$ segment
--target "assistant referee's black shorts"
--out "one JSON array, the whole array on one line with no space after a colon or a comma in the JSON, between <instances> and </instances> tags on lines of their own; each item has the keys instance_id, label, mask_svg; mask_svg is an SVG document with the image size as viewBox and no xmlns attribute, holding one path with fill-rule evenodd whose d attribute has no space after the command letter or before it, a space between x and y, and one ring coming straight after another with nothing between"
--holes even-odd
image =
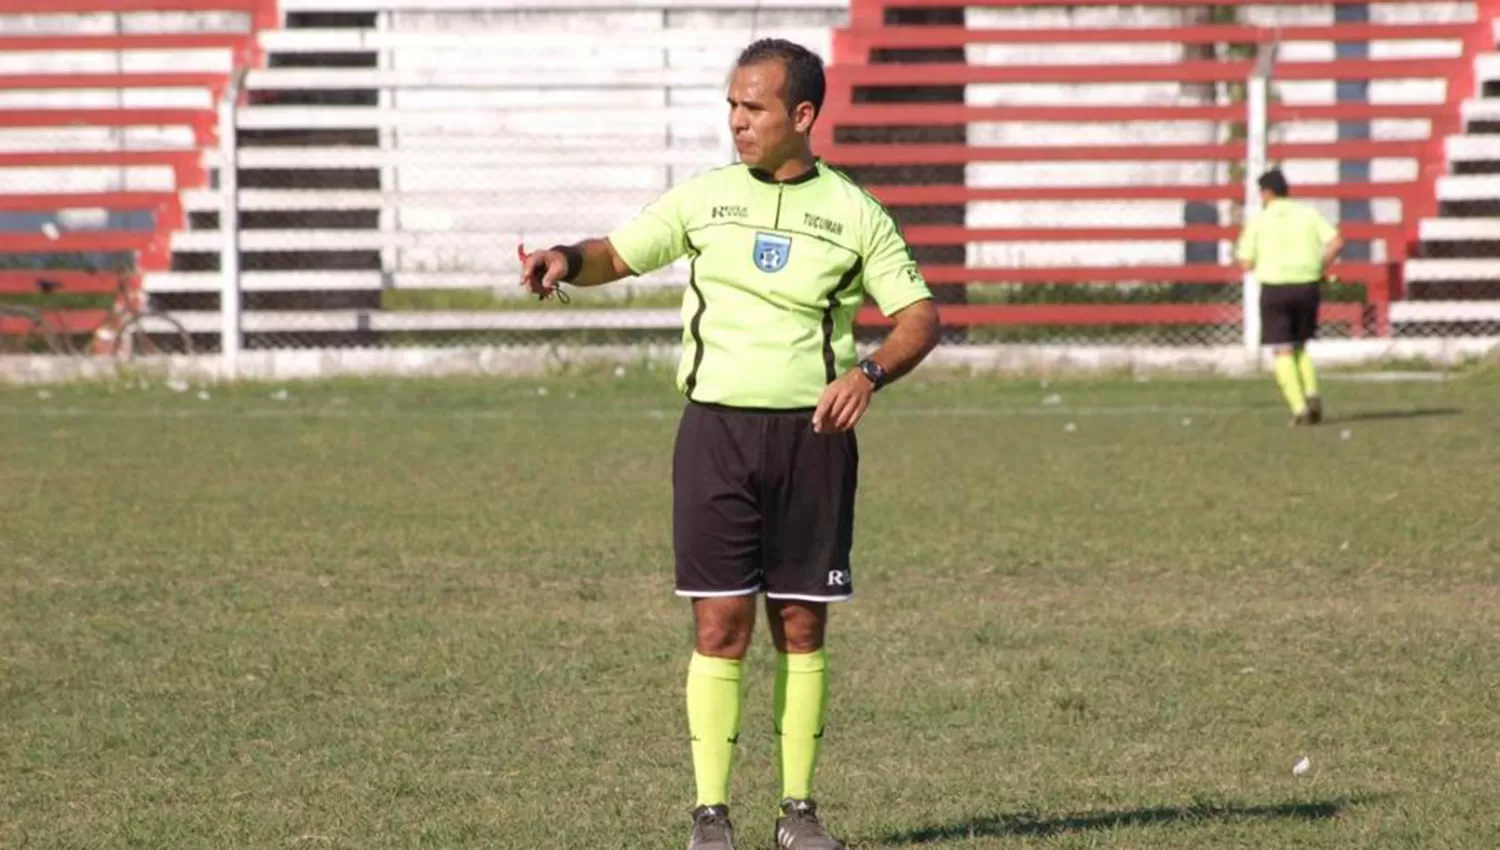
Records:
<instances>
[{"instance_id":1,"label":"assistant referee's black shorts","mask_svg":"<svg viewBox=\"0 0 1500 850\"><path fill-rule=\"evenodd\" d=\"M769 598L824 602L843 601L854 593L850 565L858 459L857 442L854 433L817 434L811 428L812 410L759 410L689 403L682 417L675 445L673 466L674 538L677 595L689 597L737 596L764 592Z\"/></svg>"},{"instance_id":2,"label":"assistant referee's black shorts","mask_svg":"<svg viewBox=\"0 0 1500 850\"><path fill-rule=\"evenodd\" d=\"M1316 282L1298 284L1268 284L1262 286L1260 300L1263 345L1301 345L1317 335L1320 300L1320 284Z\"/></svg>"}]
</instances>

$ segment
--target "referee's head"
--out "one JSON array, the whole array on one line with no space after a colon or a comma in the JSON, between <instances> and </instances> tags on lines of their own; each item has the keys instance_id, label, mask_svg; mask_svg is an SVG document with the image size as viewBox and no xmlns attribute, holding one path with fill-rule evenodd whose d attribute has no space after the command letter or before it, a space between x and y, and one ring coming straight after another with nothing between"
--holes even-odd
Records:
<instances>
[{"instance_id":1,"label":"referee's head","mask_svg":"<svg viewBox=\"0 0 1500 850\"><path fill-rule=\"evenodd\" d=\"M1268 203L1271 199L1288 197L1289 191L1289 185L1281 169L1272 169L1262 174L1258 181L1258 185L1261 190L1263 201Z\"/></svg>"},{"instance_id":2,"label":"referee's head","mask_svg":"<svg viewBox=\"0 0 1500 850\"><path fill-rule=\"evenodd\" d=\"M810 154L810 132L824 102L826 84L822 59L802 45L780 39L762 39L746 47L738 57L728 90L731 129L740 159L751 167L773 172L789 159Z\"/></svg>"}]
</instances>

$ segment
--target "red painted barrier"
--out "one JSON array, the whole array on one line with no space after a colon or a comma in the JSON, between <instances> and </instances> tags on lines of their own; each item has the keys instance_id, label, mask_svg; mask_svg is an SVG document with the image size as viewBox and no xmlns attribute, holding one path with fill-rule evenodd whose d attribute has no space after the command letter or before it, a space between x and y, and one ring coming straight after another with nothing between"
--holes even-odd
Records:
<instances>
[{"instance_id":1,"label":"red painted barrier","mask_svg":"<svg viewBox=\"0 0 1500 850\"><path fill-rule=\"evenodd\" d=\"M72 208L95 208L119 211L151 211L154 215L155 231L100 230L62 233L55 241L40 233L0 233L0 252L43 255L93 251L137 252L139 268L166 268L168 235L183 224L180 190L202 185L207 174L200 164L202 148L216 142L216 117L213 109L115 108L44 108L40 109L0 109L0 128L148 127L185 126L192 129L197 147L184 150L27 151L0 153L0 187L5 185L5 169L62 169L161 166L172 168L178 192L0 192L0 211L41 213ZM209 49L230 50L237 69L258 63L257 32L280 25L280 15L274 0L0 0L0 15L165 12L243 12L249 17L249 29L241 32L0 35L0 51L123 51ZM43 73L0 75L0 91L117 90L151 88L207 88L216 100L227 85L229 74L213 72L131 72L123 73ZM65 290L92 292L115 286L85 272L48 270L47 276L63 284ZM25 291L32 283L8 273L0 274L0 292Z\"/></svg>"},{"instance_id":2,"label":"red painted barrier","mask_svg":"<svg viewBox=\"0 0 1500 850\"><path fill-rule=\"evenodd\" d=\"M1381 241L1387 262L1343 264L1335 272L1342 281L1364 285L1369 305L1329 304L1329 319L1350 322L1357 334L1371 318L1377 333L1386 333L1389 300L1401 291L1401 269L1418 218L1434 209L1434 178L1443 172L1442 137L1459 129L1459 102L1472 93L1472 63L1476 51L1494 49L1490 25L1500 0L1481 0L1478 23L1451 23L1298 25L1270 28L1233 24L1129 28L978 28L884 24L888 9L991 7L1277 5L1189 0L1143 0L1126 4L1052 0L956 2L952 0L851 0L851 27L835 33L827 112L817 131L819 151L833 164L854 167L951 167L982 163L1243 162L1244 143L1198 144L1012 145L855 143L835 131L853 128L940 127L982 122L1019 122L1097 124L1184 122L1242 123L1248 118L1243 104L1012 104L989 106L918 103L853 103L856 89L1019 84L1072 85L1127 83L1241 84L1251 73L1254 60L1098 63L1077 46L1106 44L1257 45L1297 41L1337 42L1436 39L1462 41L1465 51L1460 57L1280 62L1274 69L1275 80L1316 81L1435 79L1447 83L1447 102L1432 104L1337 103L1312 105L1271 104L1271 122L1418 120L1429 122L1427 139L1272 143L1267 150L1270 161L1415 159L1419 176L1412 182L1296 185L1297 197L1398 200L1403 221L1392 224L1343 224L1341 230L1347 239ZM953 206L975 202L1159 201L1235 202L1245 189L1237 182L1220 185L1050 186L873 185L869 190L887 206ZM1221 323L1240 320L1237 305L1229 318L1222 308L1197 304L1113 305L945 305L944 316L950 324L1048 324ZM1085 268L979 268L928 264L923 271L934 285L1154 283L1233 284L1242 279L1238 269L1228 266L1096 266ZM1123 224L1115 227L1005 227L911 226L905 232L913 246L966 245L978 242L1218 241L1235 239L1238 228L1223 226L1140 227ZM1003 44L1071 46L1082 61L1054 64L981 65L958 62L896 61L875 51L928 51Z\"/></svg>"},{"instance_id":3,"label":"red painted barrier","mask_svg":"<svg viewBox=\"0 0 1500 850\"><path fill-rule=\"evenodd\" d=\"M1214 325L1239 323L1242 318L1241 306L1233 304L1035 304L1013 305L971 304L967 305L940 305L939 312L944 325L960 327L1049 325L1072 326L1187 325ZM1362 336L1364 315L1361 305L1344 303L1324 303L1320 310L1320 320L1347 324L1355 336ZM857 323L869 327L886 327L893 323L876 309L867 307L858 312Z\"/></svg>"}]
</instances>

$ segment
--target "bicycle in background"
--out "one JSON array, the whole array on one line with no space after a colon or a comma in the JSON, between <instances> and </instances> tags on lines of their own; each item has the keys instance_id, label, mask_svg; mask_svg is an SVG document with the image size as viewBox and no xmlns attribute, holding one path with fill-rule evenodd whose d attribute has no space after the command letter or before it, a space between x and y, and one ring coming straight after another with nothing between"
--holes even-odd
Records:
<instances>
[{"instance_id":1,"label":"bicycle in background","mask_svg":"<svg viewBox=\"0 0 1500 850\"><path fill-rule=\"evenodd\" d=\"M42 307L0 303L0 354L54 354L72 356L109 356L125 361L164 355L189 355L195 352L191 337L181 323L166 313L152 307L147 293L131 286L130 274L122 270L115 272L116 282L113 303L99 323L91 328L80 329L68 326L65 310L58 301L59 282L38 275L35 286L44 299Z\"/></svg>"}]
</instances>

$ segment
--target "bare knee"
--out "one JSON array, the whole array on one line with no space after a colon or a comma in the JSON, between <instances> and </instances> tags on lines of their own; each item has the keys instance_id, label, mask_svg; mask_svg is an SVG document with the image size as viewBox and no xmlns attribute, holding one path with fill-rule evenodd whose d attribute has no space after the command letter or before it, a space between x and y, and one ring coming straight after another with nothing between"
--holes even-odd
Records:
<instances>
[{"instance_id":1,"label":"bare knee","mask_svg":"<svg viewBox=\"0 0 1500 850\"><path fill-rule=\"evenodd\" d=\"M827 603L790 600L775 600L767 598L768 621L773 642L777 650L782 653L803 654L814 652L823 647L827 618Z\"/></svg>"},{"instance_id":2,"label":"bare knee","mask_svg":"<svg viewBox=\"0 0 1500 850\"><path fill-rule=\"evenodd\" d=\"M697 653L704 655L723 658L740 659L744 657L750 641L755 615L755 596L738 596L719 598L702 598L694 600L695 638Z\"/></svg>"}]
</instances>

